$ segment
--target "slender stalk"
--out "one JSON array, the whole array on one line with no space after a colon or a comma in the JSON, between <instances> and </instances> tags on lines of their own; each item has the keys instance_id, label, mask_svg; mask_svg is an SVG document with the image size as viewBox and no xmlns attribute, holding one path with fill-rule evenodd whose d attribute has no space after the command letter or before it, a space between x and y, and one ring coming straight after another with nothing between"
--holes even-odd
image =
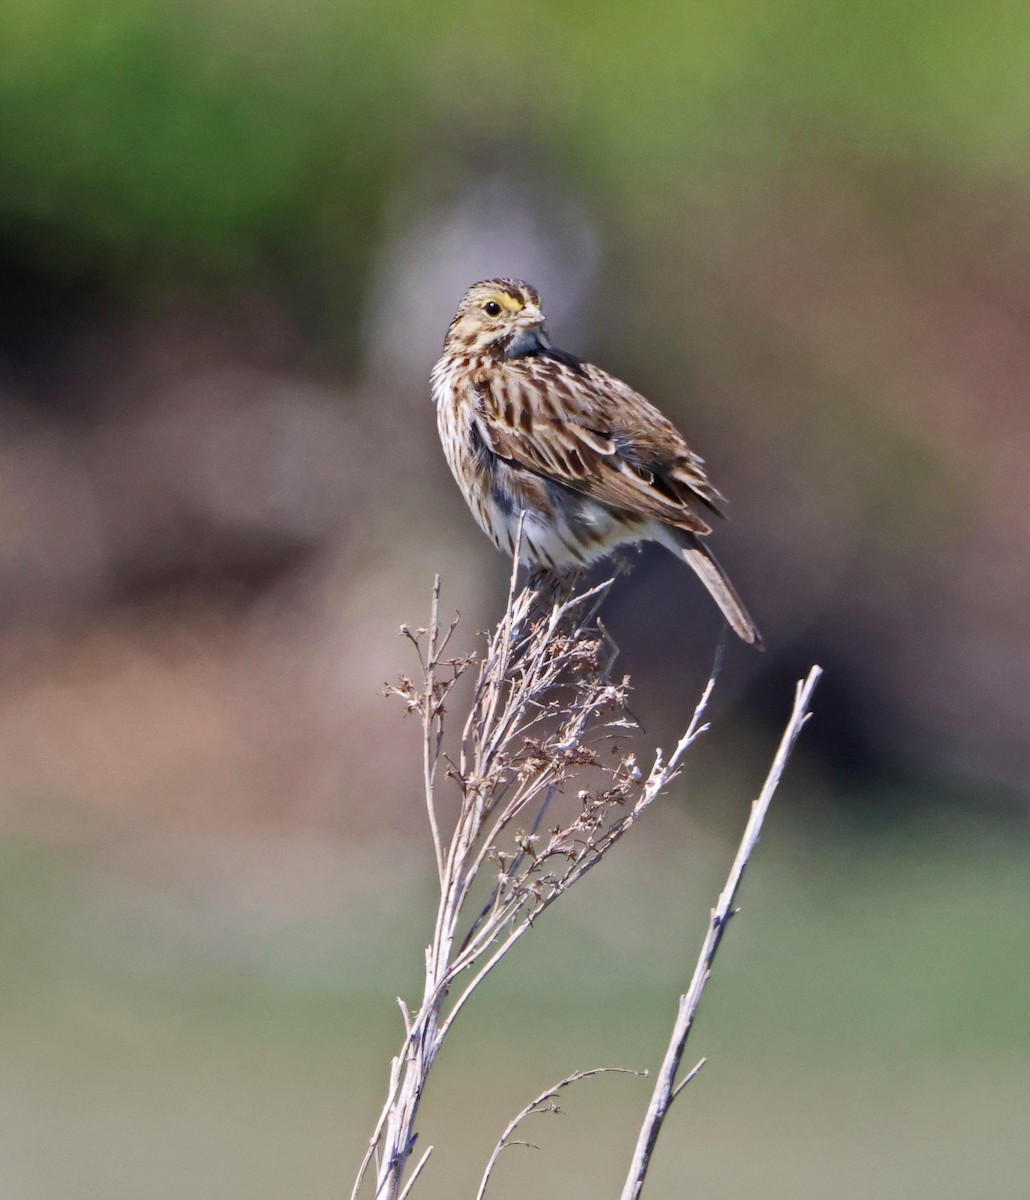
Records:
<instances>
[{"instance_id":1,"label":"slender stalk","mask_svg":"<svg viewBox=\"0 0 1030 1200\"><path fill-rule=\"evenodd\" d=\"M823 671L814 665L805 680L798 683L792 713L759 796L753 803L748 821L725 885L710 918L709 925L688 990L680 999L676 1019L662 1064L657 1074L652 1094L620 1200L639 1200L654 1148L664 1120L673 1101L698 1068L677 1086L675 1080L691 1029L723 935L730 920L735 913L734 903L745 869L758 842L764 820L796 740L811 715L809 708L812 694Z\"/></svg>"},{"instance_id":2,"label":"slender stalk","mask_svg":"<svg viewBox=\"0 0 1030 1200\"><path fill-rule=\"evenodd\" d=\"M611 1073L641 1075L647 1073L623 1068L601 1067L572 1073L559 1081L525 1106L507 1126L496 1144L487 1164L474 1200L483 1200L494 1169L504 1149L514 1145L532 1146L527 1142L514 1140L514 1134L525 1119L534 1114L558 1111L554 1102L562 1090L574 1083L603 1074Z\"/></svg>"},{"instance_id":3,"label":"slender stalk","mask_svg":"<svg viewBox=\"0 0 1030 1200\"><path fill-rule=\"evenodd\" d=\"M439 623L440 575L435 575L433 584L428 646L424 666L425 683L423 701L425 715L423 721L423 769L425 801L433 842L438 874L442 884L444 876L443 849L436 812L435 799L436 770L442 734L442 723L435 714Z\"/></svg>"}]
</instances>

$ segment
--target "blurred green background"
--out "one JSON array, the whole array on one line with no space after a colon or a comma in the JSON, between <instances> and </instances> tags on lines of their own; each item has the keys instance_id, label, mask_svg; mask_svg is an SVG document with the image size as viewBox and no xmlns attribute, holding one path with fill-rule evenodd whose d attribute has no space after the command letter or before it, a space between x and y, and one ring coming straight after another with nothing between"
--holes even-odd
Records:
<instances>
[{"instance_id":1,"label":"blurred green background","mask_svg":"<svg viewBox=\"0 0 1030 1200\"><path fill-rule=\"evenodd\" d=\"M1024 1198L1030 1173L1030 931L1027 878L1030 687L1030 9L1011 4L675 3L526 5L261 3L37 0L0 6L0 904L0 1189L11 1198L331 1197L348 1191L401 1033L393 996L414 998L431 888L414 727L380 696L383 681L413 667L396 627L423 620L434 570L469 642L499 612L506 566L471 523L439 454L426 378L459 295L473 279L509 273L539 286L555 341L626 377L678 420L734 503L715 543L770 644L762 657L731 646L708 737L664 808L523 945L457 1027L426 1102L423 1142L438 1146L419 1195L468 1195L501 1128L526 1101L570 1070L598 1065L655 1066L744 816L800 676L814 660L828 668L691 1042L710 1061L665 1128L648 1193L661 1196ZM648 551L612 596L606 618L635 682L646 747L670 742L690 714L720 631L715 607L671 557ZM617 1075L583 1082L498 1168L493 1195L612 1195L629 1158L648 1086Z\"/></svg>"}]
</instances>

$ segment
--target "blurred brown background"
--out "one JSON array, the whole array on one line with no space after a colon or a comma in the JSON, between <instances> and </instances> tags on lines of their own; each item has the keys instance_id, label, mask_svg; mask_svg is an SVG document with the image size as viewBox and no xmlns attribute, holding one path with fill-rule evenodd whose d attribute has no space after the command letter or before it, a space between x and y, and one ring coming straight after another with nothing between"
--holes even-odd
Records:
<instances>
[{"instance_id":1,"label":"blurred brown background","mask_svg":"<svg viewBox=\"0 0 1030 1200\"><path fill-rule=\"evenodd\" d=\"M465 1191L509 1116L562 1073L598 1063L654 1064L735 834L786 712L793 682L815 660L828 670L696 1038L713 1060L658 1153L656 1195L1024 1197L1030 1062L1026 856L1030 766L1030 159L1030 12L1011 5L690 4L469 6L460 3L352 5L38 0L3 7L0 35L0 842L0 1016L0 1191L12 1197L338 1196L350 1184L400 1032L392 997L415 988L430 885L414 729L381 695L383 681L412 667L397 626L423 621L435 571L469 641L498 614L507 567L471 522L439 454L426 378L462 289L485 275L524 276L541 289L554 341L627 378L679 422L733 503L714 544L767 635L765 656L730 646L711 733L665 813L495 981L440 1069L425 1136L440 1147L427 1195ZM607 614L651 746L680 730L707 675L721 623L702 589L672 558L650 550L617 586ZM532 1132L543 1151L512 1151L494 1194L601 1194L628 1159L646 1087L600 1079L566 1100L567 1117Z\"/></svg>"}]
</instances>

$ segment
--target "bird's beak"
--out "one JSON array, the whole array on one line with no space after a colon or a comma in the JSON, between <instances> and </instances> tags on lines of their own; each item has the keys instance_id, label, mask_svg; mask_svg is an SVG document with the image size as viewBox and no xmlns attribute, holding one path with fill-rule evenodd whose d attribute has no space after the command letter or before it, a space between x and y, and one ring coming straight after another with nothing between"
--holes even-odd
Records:
<instances>
[{"instance_id":1,"label":"bird's beak","mask_svg":"<svg viewBox=\"0 0 1030 1200\"><path fill-rule=\"evenodd\" d=\"M522 309L517 319L517 324L521 327L533 328L538 327L544 323L544 316L539 307L533 304L527 304Z\"/></svg>"}]
</instances>

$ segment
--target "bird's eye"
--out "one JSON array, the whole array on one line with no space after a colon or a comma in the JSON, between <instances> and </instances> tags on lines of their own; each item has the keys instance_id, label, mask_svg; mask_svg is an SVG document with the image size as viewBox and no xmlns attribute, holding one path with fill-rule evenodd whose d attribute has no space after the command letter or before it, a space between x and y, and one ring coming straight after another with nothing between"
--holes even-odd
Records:
<instances>
[{"instance_id":1,"label":"bird's eye","mask_svg":"<svg viewBox=\"0 0 1030 1200\"><path fill-rule=\"evenodd\" d=\"M501 306L495 301L488 301L483 306L485 312L492 317L499 315L501 311Z\"/></svg>"}]
</instances>

